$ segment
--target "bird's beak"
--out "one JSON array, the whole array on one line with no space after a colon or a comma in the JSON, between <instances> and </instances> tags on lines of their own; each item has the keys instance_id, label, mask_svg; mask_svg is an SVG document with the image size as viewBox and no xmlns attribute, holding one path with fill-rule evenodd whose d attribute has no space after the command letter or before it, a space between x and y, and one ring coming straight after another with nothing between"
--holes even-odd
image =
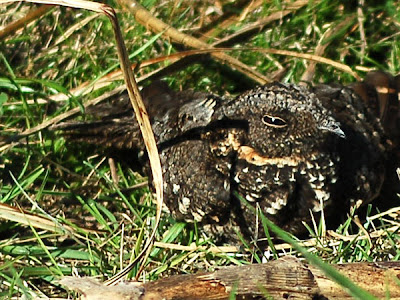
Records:
<instances>
[{"instance_id":1,"label":"bird's beak","mask_svg":"<svg viewBox=\"0 0 400 300\"><path fill-rule=\"evenodd\" d=\"M346 138L346 136L345 134L342 130L337 123L330 123L332 124L328 124L320 126L319 129L326 130L333 133L337 135L341 138Z\"/></svg>"}]
</instances>

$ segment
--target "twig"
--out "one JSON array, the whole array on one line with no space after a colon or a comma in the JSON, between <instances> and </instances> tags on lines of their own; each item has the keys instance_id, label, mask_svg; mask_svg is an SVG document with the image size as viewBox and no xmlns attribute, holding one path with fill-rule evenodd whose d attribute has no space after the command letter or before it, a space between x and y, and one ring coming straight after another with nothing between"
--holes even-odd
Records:
<instances>
[{"instance_id":1,"label":"twig","mask_svg":"<svg viewBox=\"0 0 400 300\"><path fill-rule=\"evenodd\" d=\"M268 263L226 267L220 269L214 272L186 275L177 275L145 283L127 282L116 287L106 287L91 278L64 277L60 283L74 290L81 292L89 299L130 299L134 300L145 299L233 299L266 299L354 299L350 291L338 284L314 266L306 264L297 258L289 256ZM398 283L400 262L363 262L357 263L333 265L333 269L354 282L366 291L364 295L371 296L367 299L373 299L372 295L380 299L385 299L390 295L390 299L400 299L400 289Z\"/></svg>"}]
</instances>

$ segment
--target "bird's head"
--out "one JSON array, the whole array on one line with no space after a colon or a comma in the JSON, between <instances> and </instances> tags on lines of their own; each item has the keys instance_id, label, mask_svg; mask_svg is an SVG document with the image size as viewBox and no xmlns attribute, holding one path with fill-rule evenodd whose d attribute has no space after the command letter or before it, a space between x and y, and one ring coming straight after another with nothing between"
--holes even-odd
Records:
<instances>
[{"instance_id":1,"label":"bird's head","mask_svg":"<svg viewBox=\"0 0 400 300\"><path fill-rule=\"evenodd\" d=\"M296 154L301 156L306 155L307 152L311 152L328 139L335 138L345 138L345 133L341 130L340 125L333 117L331 113L324 107L316 96L305 88L289 84L272 83L249 91L239 96L228 103L224 109L224 117L230 120L239 120L246 123L248 127L248 138L246 145L262 156L273 157L284 157Z\"/></svg>"}]
</instances>

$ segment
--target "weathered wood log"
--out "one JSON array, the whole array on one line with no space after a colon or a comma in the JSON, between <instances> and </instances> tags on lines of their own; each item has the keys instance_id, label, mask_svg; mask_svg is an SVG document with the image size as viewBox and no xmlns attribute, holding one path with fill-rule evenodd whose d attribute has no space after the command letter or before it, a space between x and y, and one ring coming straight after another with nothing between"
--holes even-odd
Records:
<instances>
[{"instance_id":1,"label":"weathered wood log","mask_svg":"<svg viewBox=\"0 0 400 300\"><path fill-rule=\"evenodd\" d=\"M228 299L232 293L236 295L236 299L353 299L350 295L341 287L325 276L322 271L313 266L308 265L293 257L287 257L264 264L255 264L246 266L224 267L214 272L189 275L178 275L139 285L135 282L130 293L125 282L123 287L102 287L112 289L116 292L114 299L158 300L165 299L185 299L189 300L200 299ZM377 262L373 263L355 263L334 265L335 268L359 286L378 298L400 299L400 262ZM66 282L62 283L84 293L88 299L103 299L101 294L94 298L90 293L99 290L91 288L86 290L81 288L75 288Z\"/></svg>"}]
</instances>

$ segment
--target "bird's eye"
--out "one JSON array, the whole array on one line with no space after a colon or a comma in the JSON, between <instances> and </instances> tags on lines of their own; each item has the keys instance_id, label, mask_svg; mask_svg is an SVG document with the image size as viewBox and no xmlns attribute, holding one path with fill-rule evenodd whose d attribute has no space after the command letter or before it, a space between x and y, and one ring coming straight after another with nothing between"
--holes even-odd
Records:
<instances>
[{"instance_id":1,"label":"bird's eye","mask_svg":"<svg viewBox=\"0 0 400 300\"><path fill-rule=\"evenodd\" d=\"M283 119L279 117L268 115L264 115L262 118L263 123L269 126L277 128L282 128L287 126L287 122Z\"/></svg>"}]
</instances>

